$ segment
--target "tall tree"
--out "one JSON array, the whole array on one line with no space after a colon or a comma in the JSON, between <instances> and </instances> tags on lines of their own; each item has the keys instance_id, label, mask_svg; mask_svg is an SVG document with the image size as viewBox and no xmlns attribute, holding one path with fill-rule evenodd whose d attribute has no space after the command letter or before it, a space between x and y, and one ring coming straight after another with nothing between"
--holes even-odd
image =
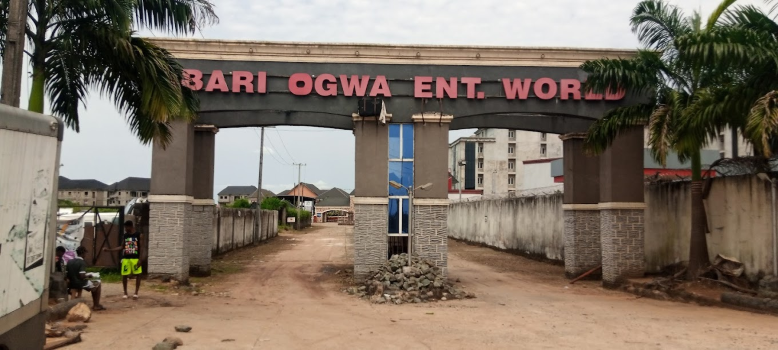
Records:
<instances>
[{"instance_id":1,"label":"tall tree","mask_svg":"<svg viewBox=\"0 0 778 350\"><path fill-rule=\"evenodd\" d=\"M689 110L699 116L696 120L701 125L728 123L734 128L740 128L746 137L754 146L755 152L769 157L775 152L778 139L778 25L775 14L778 9L778 1L766 1L772 5L768 12L754 6L737 6L729 9L723 18L723 25L717 26L711 30L686 36L678 40L678 45L684 55L694 64L701 67L711 67L720 72L725 72L732 78L724 84L719 84L708 87L699 93Z\"/></svg>"},{"instance_id":2,"label":"tall tree","mask_svg":"<svg viewBox=\"0 0 778 350\"><path fill-rule=\"evenodd\" d=\"M630 94L651 95L651 99L645 103L613 109L591 126L585 143L592 152L602 152L622 131L637 127L647 127L649 132L648 141L652 156L664 166L669 151L674 151L682 161L690 160L692 169L691 234L688 273L690 279L697 277L702 268L709 264L702 198L701 150L721 126L716 124L705 125L701 129L699 124L690 122L697 117L687 109L701 89L718 83L722 76L714 69L704 69L690 63L676 45L676 41L685 36L710 30L718 25L719 18L735 0L723 0L704 25L699 12L687 17L680 9L661 0L646 0L640 2L633 11L630 21L632 29L643 46L634 58L601 59L585 62L580 68L589 74L585 87L596 93L615 92L623 88Z\"/></svg>"},{"instance_id":3,"label":"tall tree","mask_svg":"<svg viewBox=\"0 0 778 350\"><path fill-rule=\"evenodd\" d=\"M79 130L79 105L85 105L88 90L94 89L110 99L126 117L131 130L144 144L156 140L165 145L170 139L169 123L176 120L193 120L199 107L199 101L191 90L182 87L182 69L169 52L138 36L135 30L147 29L174 34L191 34L204 25L214 24L218 20L210 0L30 0L26 35L31 48L29 55L33 73L28 110L44 113L44 101L49 98L52 113L62 119L68 127ZM0 42L4 42L6 33L4 22L0 20ZM0 0L0 13L7 13L8 0Z\"/></svg>"}]
</instances>

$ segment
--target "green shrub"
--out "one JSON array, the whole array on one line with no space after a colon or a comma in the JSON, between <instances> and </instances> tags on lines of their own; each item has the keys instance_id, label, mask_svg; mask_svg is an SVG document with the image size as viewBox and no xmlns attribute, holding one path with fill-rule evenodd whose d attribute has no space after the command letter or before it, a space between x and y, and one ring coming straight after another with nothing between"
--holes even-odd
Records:
<instances>
[{"instance_id":1,"label":"green shrub","mask_svg":"<svg viewBox=\"0 0 778 350\"><path fill-rule=\"evenodd\" d=\"M268 197L263 200L261 204L261 209L268 210L279 210L284 206L286 202L276 197Z\"/></svg>"},{"instance_id":2,"label":"green shrub","mask_svg":"<svg viewBox=\"0 0 778 350\"><path fill-rule=\"evenodd\" d=\"M232 208L250 208L251 204L249 200L244 198L240 198L231 203L228 204L227 207Z\"/></svg>"}]
</instances>

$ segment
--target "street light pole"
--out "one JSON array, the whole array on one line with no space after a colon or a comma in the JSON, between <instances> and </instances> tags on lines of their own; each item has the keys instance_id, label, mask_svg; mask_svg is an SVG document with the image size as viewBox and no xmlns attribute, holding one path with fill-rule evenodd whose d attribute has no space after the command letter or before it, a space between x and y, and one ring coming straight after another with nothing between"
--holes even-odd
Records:
<instances>
[{"instance_id":1,"label":"street light pole","mask_svg":"<svg viewBox=\"0 0 778 350\"><path fill-rule=\"evenodd\" d=\"M463 167L467 164L465 160L460 160L458 164L460 170L457 177L459 178L458 188L459 190L459 201L463 200L462 199L462 187L464 184L462 180Z\"/></svg>"},{"instance_id":2,"label":"street light pole","mask_svg":"<svg viewBox=\"0 0 778 350\"><path fill-rule=\"evenodd\" d=\"M262 194L262 184L263 164L264 142L265 129L264 127L261 128L260 145L260 156L259 160L258 183L257 196L256 221L256 231L255 235L254 244L258 244L261 237L261 232L262 226L261 222L262 214L261 210Z\"/></svg>"},{"instance_id":3,"label":"street light pole","mask_svg":"<svg viewBox=\"0 0 778 350\"><path fill-rule=\"evenodd\" d=\"M20 106L21 87L25 42L25 30L27 21L28 9L28 0L10 0L7 22L7 30L5 47L3 60L2 79L0 90L0 103L16 107Z\"/></svg>"}]
</instances>

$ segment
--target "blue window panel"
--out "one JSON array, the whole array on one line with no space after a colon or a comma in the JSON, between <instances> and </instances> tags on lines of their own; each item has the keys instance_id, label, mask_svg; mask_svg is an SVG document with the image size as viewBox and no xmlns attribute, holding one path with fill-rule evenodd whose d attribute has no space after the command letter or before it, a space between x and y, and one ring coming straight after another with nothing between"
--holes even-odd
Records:
<instances>
[{"instance_id":1,"label":"blue window panel","mask_svg":"<svg viewBox=\"0 0 778 350\"><path fill-rule=\"evenodd\" d=\"M409 222L409 200L407 199L402 199L402 233L408 234Z\"/></svg>"},{"instance_id":2,"label":"blue window panel","mask_svg":"<svg viewBox=\"0 0 778 350\"><path fill-rule=\"evenodd\" d=\"M401 125L399 124L389 124L389 159L401 159L401 145L400 141Z\"/></svg>"},{"instance_id":3,"label":"blue window panel","mask_svg":"<svg viewBox=\"0 0 778 350\"><path fill-rule=\"evenodd\" d=\"M388 209L389 214L388 223L388 233L399 233L400 227L399 228L400 222L399 203L399 199L395 199L389 198Z\"/></svg>"},{"instance_id":4,"label":"blue window panel","mask_svg":"<svg viewBox=\"0 0 778 350\"><path fill-rule=\"evenodd\" d=\"M402 159L410 159L414 158L414 131L413 124L402 124Z\"/></svg>"},{"instance_id":5,"label":"blue window panel","mask_svg":"<svg viewBox=\"0 0 778 350\"><path fill-rule=\"evenodd\" d=\"M395 181L409 188L413 186L413 162L409 161L404 162L396 161L389 161L389 181ZM391 196L404 196L408 195L407 191L403 188L397 189L388 184L389 194Z\"/></svg>"}]
</instances>

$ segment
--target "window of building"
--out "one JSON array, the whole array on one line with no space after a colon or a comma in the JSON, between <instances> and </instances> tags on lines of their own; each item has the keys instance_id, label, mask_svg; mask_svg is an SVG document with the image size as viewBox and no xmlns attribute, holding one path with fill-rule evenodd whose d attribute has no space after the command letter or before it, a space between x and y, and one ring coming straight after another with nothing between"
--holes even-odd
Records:
<instances>
[{"instance_id":1,"label":"window of building","mask_svg":"<svg viewBox=\"0 0 778 350\"><path fill-rule=\"evenodd\" d=\"M516 136L516 131L514 130L509 130L508 133L508 138L514 140L515 140Z\"/></svg>"},{"instance_id":2,"label":"window of building","mask_svg":"<svg viewBox=\"0 0 778 350\"><path fill-rule=\"evenodd\" d=\"M68 196L71 196L72 194L72 192L68 192Z\"/></svg>"},{"instance_id":3,"label":"window of building","mask_svg":"<svg viewBox=\"0 0 778 350\"><path fill-rule=\"evenodd\" d=\"M92 194L92 198L95 198L96 192L93 191Z\"/></svg>"},{"instance_id":4,"label":"window of building","mask_svg":"<svg viewBox=\"0 0 778 350\"><path fill-rule=\"evenodd\" d=\"M85 196L88 196L89 194L88 190L86 193L85 191Z\"/></svg>"},{"instance_id":5,"label":"window of building","mask_svg":"<svg viewBox=\"0 0 778 350\"><path fill-rule=\"evenodd\" d=\"M515 145L514 143L510 143L509 145L508 143L508 154L514 154L515 152Z\"/></svg>"},{"instance_id":6,"label":"window of building","mask_svg":"<svg viewBox=\"0 0 778 350\"><path fill-rule=\"evenodd\" d=\"M545 144L541 144L540 147L540 155L541 157L545 157L547 154L547 145Z\"/></svg>"},{"instance_id":7,"label":"window of building","mask_svg":"<svg viewBox=\"0 0 778 350\"><path fill-rule=\"evenodd\" d=\"M512 159L508 160L508 169L511 170L515 170L516 162L516 160L515 159Z\"/></svg>"},{"instance_id":8,"label":"window of building","mask_svg":"<svg viewBox=\"0 0 778 350\"><path fill-rule=\"evenodd\" d=\"M478 187L483 187L484 177L484 175L482 174L478 174L477 177L477 183Z\"/></svg>"},{"instance_id":9,"label":"window of building","mask_svg":"<svg viewBox=\"0 0 778 350\"><path fill-rule=\"evenodd\" d=\"M479 159L477 164L477 168L482 170L484 167L484 163L483 159Z\"/></svg>"},{"instance_id":10,"label":"window of building","mask_svg":"<svg viewBox=\"0 0 778 350\"><path fill-rule=\"evenodd\" d=\"M482 143L478 143L477 146L477 151L480 155L481 154L484 152L484 144Z\"/></svg>"},{"instance_id":11,"label":"window of building","mask_svg":"<svg viewBox=\"0 0 778 350\"><path fill-rule=\"evenodd\" d=\"M541 141L547 141L547 133L541 133Z\"/></svg>"},{"instance_id":12,"label":"window of building","mask_svg":"<svg viewBox=\"0 0 778 350\"><path fill-rule=\"evenodd\" d=\"M508 177L508 183L509 187L515 187L515 175L513 174L509 174Z\"/></svg>"},{"instance_id":13,"label":"window of building","mask_svg":"<svg viewBox=\"0 0 778 350\"><path fill-rule=\"evenodd\" d=\"M414 185L414 178L413 174L414 166L413 160L414 148L414 131L413 124L389 124L389 153L388 180L398 183L407 188L412 188ZM409 198L406 188L396 188L387 184L389 193L388 214L389 218L388 227L388 234L391 236L403 236L408 234L409 230Z\"/></svg>"}]
</instances>

